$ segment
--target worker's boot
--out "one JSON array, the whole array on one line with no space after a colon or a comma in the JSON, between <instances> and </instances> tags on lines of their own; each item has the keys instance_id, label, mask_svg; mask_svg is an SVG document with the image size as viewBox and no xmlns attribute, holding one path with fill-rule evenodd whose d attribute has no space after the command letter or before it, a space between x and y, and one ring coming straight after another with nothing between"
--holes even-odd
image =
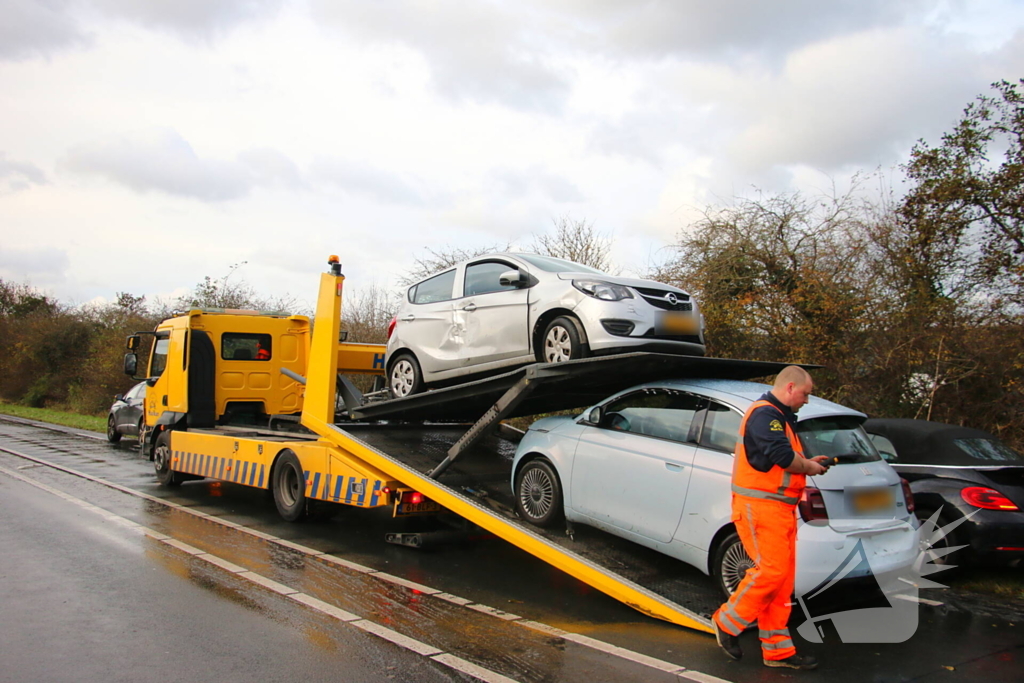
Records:
<instances>
[{"instance_id":1,"label":"worker's boot","mask_svg":"<svg viewBox=\"0 0 1024 683\"><path fill-rule=\"evenodd\" d=\"M807 655L794 654L787 658L779 660L763 660L764 665L768 667L779 668L788 668L800 670L810 670L814 669L818 666L818 662L813 656Z\"/></svg>"},{"instance_id":2,"label":"worker's boot","mask_svg":"<svg viewBox=\"0 0 1024 683\"><path fill-rule=\"evenodd\" d=\"M738 637L730 634L721 629L713 617L712 622L717 643L724 652L733 660L740 660L742 656L742 651L740 647Z\"/></svg>"}]
</instances>

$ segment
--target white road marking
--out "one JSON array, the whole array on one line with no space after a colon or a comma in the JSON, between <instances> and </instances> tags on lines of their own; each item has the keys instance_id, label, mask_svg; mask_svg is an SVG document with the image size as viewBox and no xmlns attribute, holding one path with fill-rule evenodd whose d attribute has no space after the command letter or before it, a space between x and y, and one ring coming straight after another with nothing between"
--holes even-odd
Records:
<instances>
[{"instance_id":1,"label":"white road marking","mask_svg":"<svg viewBox=\"0 0 1024 683\"><path fill-rule=\"evenodd\" d=\"M937 601L909 595L898 593L891 595L892 598L933 606L942 606L944 603Z\"/></svg>"},{"instance_id":2,"label":"white road marking","mask_svg":"<svg viewBox=\"0 0 1024 683\"><path fill-rule=\"evenodd\" d=\"M113 483L103 479L0 446L0 451L88 480L127 494L167 506L232 528L236 530L298 551L317 559L389 581L515 624L561 637L592 649L651 668L704 683L729 683L729 681L688 669L682 666L579 634L559 629L515 615L385 573L284 539L219 518L213 515ZM298 596L313 598L252 572L244 571L237 574L308 606L350 623L371 623L356 616L357 621L349 620L318 608ZM114 515L108 511L1 467L0 471L38 487L87 509L93 509L97 514ZM125 519L148 536L173 546L186 545L158 532ZM453 655L443 654L430 658L447 663L448 659L457 663L462 662L475 670L488 671ZM489 671L495 678L484 678L463 668L452 667L486 681L509 681L513 680ZM197 559L204 559L205 551L194 548ZM345 615L349 613L324 603ZM432 647L421 643L426 648Z\"/></svg>"}]
</instances>

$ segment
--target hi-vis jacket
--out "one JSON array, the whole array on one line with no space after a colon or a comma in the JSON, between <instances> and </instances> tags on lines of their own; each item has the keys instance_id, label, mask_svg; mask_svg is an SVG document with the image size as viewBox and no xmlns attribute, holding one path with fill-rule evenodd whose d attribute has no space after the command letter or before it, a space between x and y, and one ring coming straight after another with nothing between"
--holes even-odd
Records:
<instances>
[{"instance_id":1,"label":"hi-vis jacket","mask_svg":"<svg viewBox=\"0 0 1024 683\"><path fill-rule=\"evenodd\" d=\"M777 407L767 400L759 400L752 404L746 412L740 426L732 482L732 490L735 494L752 498L778 501L794 507L798 502L805 487L806 478L804 474L791 473L774 464L768 472L760 472L749 464L744 443L747 422L754 410L766 406L778 411ZM782 420L787 438L797 457L804 457L802 445L788 421Z\"/></svg>"}]
</instances>

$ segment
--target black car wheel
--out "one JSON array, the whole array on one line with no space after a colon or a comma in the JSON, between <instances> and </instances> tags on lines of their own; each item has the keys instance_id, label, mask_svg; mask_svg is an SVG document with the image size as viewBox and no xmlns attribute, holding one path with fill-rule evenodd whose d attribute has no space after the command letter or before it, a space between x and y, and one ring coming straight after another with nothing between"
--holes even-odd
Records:
<instances>
[{"instance_id":1,"label":"black car wheel","mask_svg":"<svg viewBox=\"0 0 1024 683\"><path fill-rule=\"evenodd\" d=\"M107 422L106 437L109 442L115 444L121 440L121 434L117 431L115 419L113 415L109 415Z\"/></svg>"},{"instance_id":2,"label":"black car wheel","mask_svg":"<svg viewBox=\"0 0 1024 683\"><path fill-rule=\"evenodd\" d=\"M550 363L566 361L583 357L584 351L580 333L576 322L567 316L561 316L551 321L545 329L538 352L538 361Z\"/></svg>"},{"instance_id":3,"label":"black car wheel","mask_svg":"<svg viewBox=\"0 0 1024 683\"><path fill-rule=\"evenodd\" d=\"M939 556L932 556L929 552L929 558L932 564L948 567L939 576L950 577L957 573L956 567L967 563L969 548L962 548L951 553ZM961 527L945 532L942 538L936 539L931 546L932 551L941 551L948 548L967 544ZM935 514L935 510L924 508L918 508L914 511L918 519L922 524ZM940 514L935 524L935 530L939 529L953 521L948 517Z\"/></svg>"},{"instance_id":4,"label":"black car wheel","mask_svg":"<svg viewBox=\"0 0 1024 683\"><path fill-rule=\"evenodd\" d=\"M537 459L529 462L521 468L517 475L515 490L516 505L519 515L531 524L542 527L554 526L564 518L564 512L560 482L554 469L547 460Z\"/></svg>"},{"instance_id":5,"label":"black car wheel","mask_svg":"<svg viewBox=\"0 0 1024 683\"><path fill-rule=\"evenodd\" d=\"M721 541L716 550L712 565L712 572L723 594L728 598L737 588L749 570L756 566L745 550L737 533L733 532Z\"/></svg>"}]
</instances>

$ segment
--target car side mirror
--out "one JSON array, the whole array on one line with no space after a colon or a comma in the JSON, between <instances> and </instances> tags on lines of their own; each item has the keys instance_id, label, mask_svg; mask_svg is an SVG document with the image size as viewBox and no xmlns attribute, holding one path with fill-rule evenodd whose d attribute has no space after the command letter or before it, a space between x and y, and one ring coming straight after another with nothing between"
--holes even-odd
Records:
<instances>
[{"instance_id":1,"label":"car side mirror","mask_svg":"<svg viewBox=\"0 0 1024 683\"><path fill-rule=\"evenodd\" d=\"M134 378L137 370L138 358L135 353L127 353L124 358L124 373Z\"/></svg>"},{"instance_id":2,"label":"car side mirror","mask_svg":"<svg viewBox=\"0 0 1024 683\"><path fill-rule=\"evenodd\" d=\"M522 287L527 283L521 271L517 270L510 270L501 274L499 278L499 284L504 287L511 286L518 288Z\"/></svg>"},{"instance_id":3,"label":"car side mirror","mask_svg":"<svg viewBox=\"0 0 1024 683\"><path fill-rule=\"evenodd\" d=\"M601 420L603 415L602 407L594 407L589 413L587 417L587 421L592 424L596 425L600 425Z\"/></svg>"},{"instance_id":4,"label":"car side mirror","mask_svg":"<svg viewBox=\"0 0 1024 683\"><path fill-rule=\"evenodd\" d=\"M124 398L122 394L116 394L114 398L115 402L124 400Z\"/></svg>"}]
</instances>

